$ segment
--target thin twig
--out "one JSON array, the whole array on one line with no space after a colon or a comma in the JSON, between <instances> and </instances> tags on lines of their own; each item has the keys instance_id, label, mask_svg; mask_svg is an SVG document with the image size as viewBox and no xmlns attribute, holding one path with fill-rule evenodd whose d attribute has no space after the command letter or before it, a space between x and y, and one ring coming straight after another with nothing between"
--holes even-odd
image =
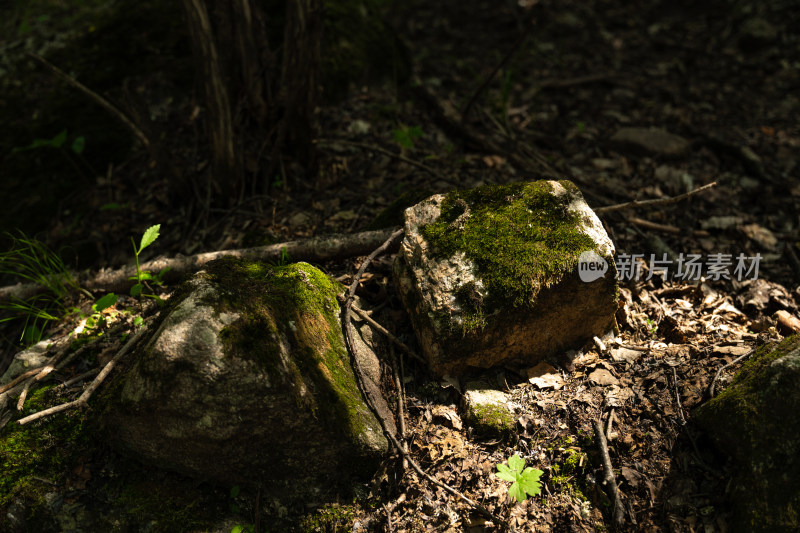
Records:
<instances>
[{"instance_id":1,"label":"thin twig","mask_svg":"<svg viewBox=\"0 0 800 533\"><path fill-rule=\"evenodd\" d=\"M21 425L23 425L50 415L75 407L87 407L89 398L111 371L119 360L131 349L147 328L143 327L129 338L125 345L105 366L95 378L91 384L86 388L78 399L46 409L23 418L17 421Z\"/></svg>"},{"instance_id":2,"label":"thin twig","mask_svg":"<svg viewBox=\"0 0 800 533\"><path fill-rule=\"evenodd\" d=\"M363 310L358 307L354 304L352 304L352 309L375 329L384 335L408 355L416 359L424 364L427 364L424 358L417 354L380 324L372 318Z\"/></svg>"},{"instance_id":3,"label":"thin twig","mask_svg":"<svg viewBox=\"0 0 800 533\"><path fill-rule=\"evenodd\" d=\"M711 188L717 185L716 181L677 196L657 199L645 200L636 200L620 204L598 208L594 209L595 213L602 214L627 209L634 209L644 207L648 207L672 204Z\"/></svg>"},{"instance_id":4,"label":"thin twig","mask_svg":"<svg viewBox=\"0 0 800 533\"><path fill-rule=\"evenodd\" d=\"M592 422L596 438L597 438L602 459L604 471L604 480L609 498L613 501L613 509L612 518L615 529L620 530L624 523L624 508L622 504L608 449L606 438L600 421L595 418Z\"/></svg>"},{"instance_id":5,"label":"thin twig","mask_svg":"<svg viewBox=\"0 0 800 533\"><path fill-rule=\"evenodd\" d=\"M709 389L709 394L712 399L715 395L715 385L722 372L733 365L750 356L756 351L751 349L751 351L741 356L726 364L718 370L713 379Z\"/></svg>"},{"instance_id":6,"label":"thin twig","mask_svg":"<svg viewBox=\"0 0 800 533\"><path fill-rule=\"evenodd\" d=\"M363 389L366 402L376 414L386 437L400 454L417 473L428 481L438 486L457 497L488 518L502 524L506 523L491 513L488 509L467 497L455 489L425 473L422 469L396 437L388 428L367 388L353 341L351 314L356 291L362 276L373 259L391 246L393 242L403 235L404 230L397 230L378 248L371 253L364 261L357 272L342 302L342 321L344 340L353 358L357 376Z\"/></svg>"},{"instance_id":7,"label":"thin twig","mask_svg":"<svg viewBox=\"0 0 800 533\"><path fill-rule=\"evenodd\" d=\"M70 85L84 93L108 111L117 117L142 143L146 147L150 147L150 141L140 128L133 123L128 117L104 98L85 86L39 55L32 52L25 52L31 57L46 66L66 82Z\"/></svg>"},{"instance_id":8,"label":"thin twig","mask_svg":"<svg viewBox=\"0 0 800 533\"><path fill-rule=\"evenodd\" d=\"M680 398L680 393L678 387L678 380L677 373L674 366L672 368L673 377L674 383L675 395L679 414L680 414L682 425L686 425L686 420L684 416Z\"/></svg>"},{"instance_id":9,"label":"thin twig","mask_svg":"<svg viewBox=\"0 0 800 533\"><path fill-rule=\"evenodd\" d=\"M84 380L100 372L100 368L95 368L88 371L70 379L58 385L56 388L67 388L74 384Z\"/></svg>"},{"instance_id":10,"label":"thin twig","mask_svg":"<svg viewBox=\"0 0 800 533\"><path fill-rule=\"evenodd\" d=\"M535 25L535 17L531 17L525 29L522 33L512 45L506 54L487 77L484 81L473 93L470 98L461 110L461 120L465 121L471 109L475 102L493 80L499 71L503 68L519 49L528 37Z\"/></svg>"},{"instance_id":11,"label":"thin twig","mask_svg":"<svg viewBox=\"0 0 800 533\"><path fill-rule=\"evenodd\" d=\"M405 397L403 392L402 379L403 379L400 367L399 359L396 355L396 352L393 345L389 344L390 357L392 362L393 375L397 392L397 402L398 428L399 438L406 452L408 451L407 443L405 439L406 430L405 423ZM406 470L408 466L407 460L403 457L402 464L403 470Z\"/></svg>"},{"instance_id":12,"label":"thin twig","mask_svg":"<svg viewBox=\"0 0 800 533\"><path fill-rule=\"evenodd\" d=\"M336 143L358 147L383 154L424 170L438 179L455 186L461 186L461 184L455 180L449 178L438 171L424 164L399 154L397 154L381 147L359 142L340 139L333 139L329 140L323 139L318 139L316 143L331 145Z\"/></svg>"}]
</instances>

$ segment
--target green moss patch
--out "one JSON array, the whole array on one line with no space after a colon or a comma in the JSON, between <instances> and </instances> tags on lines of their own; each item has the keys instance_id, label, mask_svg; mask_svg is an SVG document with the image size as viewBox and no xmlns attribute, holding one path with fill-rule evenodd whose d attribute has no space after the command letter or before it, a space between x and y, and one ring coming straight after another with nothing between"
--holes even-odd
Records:
<instances>
[{"instance_id":1,"label":"green moss patch","mask_svg":"<svg viewBox=\"0 0 800 533\"><path fill-rule=\"evenodd\" d=\"M695 411L694 418L707 432L717 446L733 458L736 468L730 494L735 508L737 531L800 531L800 486L797 481L800 477L800 420L797 415L800 405L800 335L795 335L776 345L766 345L750 358L729 386L721 393Z\"/></svg>"},{"instance_id":2,"label":"green moss patch","mask_svg":"<svg viewBox=\"0 0 800 533\"><path fill-rule=\"evenodd\" d=\"M539 291L559 281L565 273L574 269L581 252L595 248L592 238L580 231L583 223L579 215L569 211L568 207L573 198L572 194L554 195L552 186L546 180L529 183L516 183L505 185L489 185L466 191L454 191L447 194L441 205L441 214L436 221L421 228L421 233L431 244L435 256L450 257L461 250L474 263L488 291L487 301L477 301L472 293L460 296L461 303L477 317L491 313L500 306L509 302L516 306L533 306ZM578 191L570 181L560 180L560 184L571 194Z\"/></svg>"}]
</instances>

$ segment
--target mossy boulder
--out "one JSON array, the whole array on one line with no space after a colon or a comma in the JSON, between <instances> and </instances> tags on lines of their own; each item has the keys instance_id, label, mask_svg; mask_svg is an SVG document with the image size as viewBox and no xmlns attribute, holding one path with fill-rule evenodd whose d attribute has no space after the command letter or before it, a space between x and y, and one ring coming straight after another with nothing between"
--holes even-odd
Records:
<instances>
[{"instance_id":1,"label":"mossy boulder","mask_svg":"<svg viewBox=\"0 0 800 533\"><path fill-rule=\"evenodd\" d=\"M778 344L766 345L753 354L731 383L723 392L694 411L694 419L707 433L717 447L731 457L735 469L730 494L734 518L731 522L733 532L779 532L800 531L800 400L800 335L795 335Z\"/></svg>"},{"instance_id":2,"label":"mossy boulder","mask_svg":"<svg viewBox=\"0 0 800 533\"><path fill-rule=\"evenodd\" d=\"M617 286L613 243L575 185L568 181L541 181L486 186L431 197L405 211L405 236L395 263L395 280L433 374L459 374L471 367L486 368L503 363L530 367L546 357L574 347L612 328L617 304ZM587 253L607 268L603 275L584 283L578 264Z\"/></svg>"},{"instance_id":3,"label":"mossy boulder","mask_svg":"<svg viewBox=\"0 0 800 533\"><path fill-rule=\"evenodd\" d=\"M246 482L261 483L266 494L283 500L331 497L351 481L371 476L388 447L378 421L363 400L342 338L336 294L343 288L311 265L300 263L280 267L225 258L208 264L172 297L160 323L132 356L126 368L115 376L102 401L104 408L102 416L108 437L117 448L151 464L197 477L232 484Z\"/></svg>"}]
</instances>

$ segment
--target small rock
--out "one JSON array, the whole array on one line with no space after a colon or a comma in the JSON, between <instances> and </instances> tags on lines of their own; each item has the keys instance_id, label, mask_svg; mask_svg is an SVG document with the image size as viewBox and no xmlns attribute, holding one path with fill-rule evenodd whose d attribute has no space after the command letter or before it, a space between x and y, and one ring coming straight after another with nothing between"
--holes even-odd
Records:
<instances>
[{"instance_id":1,"label":"small rock","mask_svg":"<svg viewBox=\"0 0 800 533\"><path fill-rule=\"evenodd\" d=\"M688 149L690 145L689 141L684 138L661 129L655 128L648 128L626 127L619 130L611 137L610 141L615 145L636 151L657 155L673 157L683 155Z\"/></svg>"},{"instance_id":2,"label":"small rock","mask_svg":"<svg viewBox=\"0 0 800 533\"><path fill-rule=\"evenodd\" d=\"M469 383L464 394L464 419L480 433L503 437L508 435L514 427L515 421L515 416L509 405L509 396L501 391L487 388L483 385L478 383Z\"/></svg>"}]
</instances>

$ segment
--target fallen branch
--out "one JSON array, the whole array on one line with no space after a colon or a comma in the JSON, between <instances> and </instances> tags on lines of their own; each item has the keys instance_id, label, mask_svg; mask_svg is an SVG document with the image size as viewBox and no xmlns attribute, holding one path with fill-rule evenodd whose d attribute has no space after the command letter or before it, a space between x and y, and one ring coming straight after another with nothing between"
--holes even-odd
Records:
<instances>
[{"instance_id":1,"label":"fallen branch","mask_svg":"<svg viewBox=\"0 0 800 533\"><path fill-rule=\"evenodd\" d=\"M184 274L198 270L207 263L215 259L228 256L251 260L272 261L279 261L284 250L292 259L313 262L320 262L368 254L388 238L394 229L387 229L351 234L335 234L316 237L300 241L293 241L261 247L203 253L187 257L163 258L149 261L141 265L141 269L156 272L170 268L161 278L167 282L173 282L181 279ZM90 290L126 292L135 282L128 279L136 274L135 266L131 265L118 270L102 271L92 277L78 280L81 286ZM19 284L0 288L0 302L15 298L25 300L43 291L41 286L34 284ZM399 246L399 242L392 245Z\"/></svg>"},{"instance_id":2,"label":"fallen branch","mask_svg":"<svg viewBox=\"0 0 800 533\"><path fill-rule=\"evenodd\" d=\"M361 148L383 154L389 157L399 160L423 170L440 180L455 186L462 185L456 180L449 178L438 171L424 164L399 154L397 154L381 147L364 143L339 139L326 140L320 139L315 142L321 144L332 145L337 143Z\"/></svg>"},{"instance_id":3,"label":"fallen branch","mask_svg":"<svg viewBox=\"0 0 800 533\"><path fill-rule=\"evenodd\" d=\"M603 214L626 209L635 209L643 207L649 207L672 204L711 188L717 185L716 181L677 196L658 199L644 200L636 200L629 202L594 209L595 213L599 214Z\"/></svg>"},{"instance_id":4,"label":"fallen branch","mask_svg":"<svg viewBox=\"0 0 800 533\"><path fill-rule=\"evenodd\" d=\"M105 99L61 70L57 67L39 55L31 52L25 52L31 57L47 67L68 84L82 92L116 117L138 138L147 149L150 145L150 141L140 128L133 123L127 116Z\"/></svg>"},{"instance_id":5,"label":"fallen branch","mask_svg":"<svg viewBox=\"0 0 800 533\"><path fill-rule=\"evenodd\" d=\"M612 500L613 504L612 518L615 529L619 531L624 524L624 508L622 504L613 469L609 453L605 434L600 421L596 419L592 421L594 432L599 444L599 450L601 454L604 472L604 482L606 486L608 496Z\"/></svg>"},{"instance_id":6,"label":"fallen branch","mask_svg":"<svg viewBox=\"0 0 800 533\"><path fill-rule=\"evenodd\" d=\"M734 365L755 353L755 350L751 350L751 351L741 356L726 364L718 370L713 379L710 385L709 390L709 394L712 399L715 395L715 386L718 379L724 370Z\"/></svg>"},{"instance_id":7,"label":"fallen branch","mask_svg":"<svg viewBox=\"0 0 800 533\"><path fill-rule=\"evenodd\" d=\"M134 346L137 341L148 328L143 327L129 338L126 344L120 350L103 368L78 399L46 409L23 418L16 421L21 425L26 424L53 414L73 408L82 408L88 406L88 400L92 394L100 385L108 375L120 359Z\"/></svg>"},{"instance_id":8,"label":"fallen branch","mask_svg":"<svg viewBox=\"0 0 800 533\"><path fill-rule=\"evenodd\" d=\"M408 355L416 359L422 363L427 364L424 358L414 352L406 345L380 324L369 316L365 311L354 305L352 305L352 309L362 318L372 326L376 330L385 336Z\"/></svg>"},{"instance_id":9,"label":"fallen branch","mask_svg":"<svg viewBox=\"0 0 800 533\"><path fill-rule=\"evenodd\" d=\"M379 391L375 390L374 383L368 382L364 372L360 367L358 351L353 341L353 333L354 329L351 319L351 314L356 291L362 276L373 259L396 244L405 232L401 229L391 234L387 240L364 260L346 294L342 299L342 326L345 343L353 359L357 377L368 405L375 413L383 429L385 435L401 456L417 473L429 482L438 486L457 497L488 518L501 524L506 524L503 520L495 516L483 506L469 498L457 490L425 473L422 469L396 437L396 429L387 427L386 418L382 415L383 410L388 408ZM380 401L384 405L377 405Z\"/></svg>"}]
</instances>

